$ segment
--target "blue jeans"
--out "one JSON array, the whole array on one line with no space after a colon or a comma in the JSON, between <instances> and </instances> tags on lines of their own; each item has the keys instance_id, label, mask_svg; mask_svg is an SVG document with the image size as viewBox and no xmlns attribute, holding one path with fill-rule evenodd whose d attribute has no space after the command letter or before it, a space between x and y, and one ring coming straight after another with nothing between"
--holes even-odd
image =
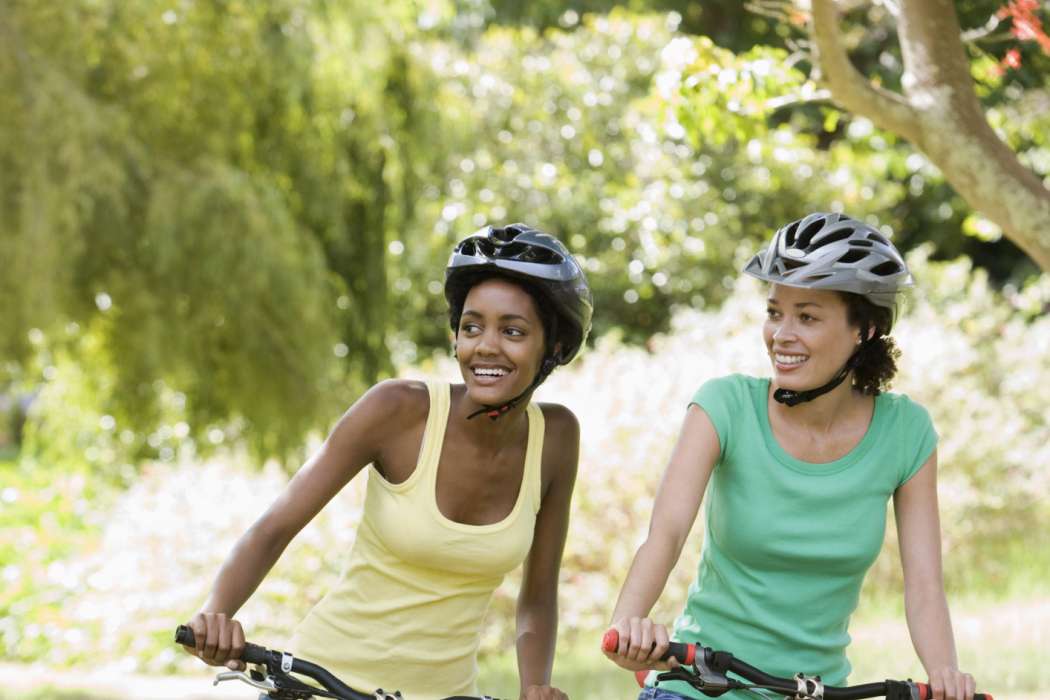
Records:
<instances>
[{"instance_id":1,"label":"blue jeans","mask_svg":"<svg viewBox=\"0 0 1050 700\"><path fill-rule=\"evenodd\" d=\"M644 687L638 697L638 700L693 700L678 693L656 687Z\"/></svg>"}]
</instances>

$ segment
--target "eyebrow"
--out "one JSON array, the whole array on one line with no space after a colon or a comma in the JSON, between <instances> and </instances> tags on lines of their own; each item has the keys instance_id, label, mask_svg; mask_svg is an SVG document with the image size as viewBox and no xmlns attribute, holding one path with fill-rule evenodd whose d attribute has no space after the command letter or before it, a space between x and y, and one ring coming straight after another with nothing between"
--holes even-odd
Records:
<instances>
[{"instance_id":1,"label":"eyebrow","mask_svg":"<svg viewBox=\"0 0 1050 700\"><path fill-rule=\"evenodd\" d=\"M518 314L504 314L499 317L499 321L519 320L531 325L533 323L527 318ZM474 310L468 309L463 311L462 315L463 317L470 316L480 318L484 317L481 313Z\"/></svg>"}]
</instances>

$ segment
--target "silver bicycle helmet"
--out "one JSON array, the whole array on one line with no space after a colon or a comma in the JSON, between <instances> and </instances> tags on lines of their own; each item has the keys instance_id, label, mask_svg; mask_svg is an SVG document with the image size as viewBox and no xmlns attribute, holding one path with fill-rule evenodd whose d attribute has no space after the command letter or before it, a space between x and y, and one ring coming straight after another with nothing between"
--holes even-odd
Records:
<instances>
[{"instance_id":1,"label":"silver bicycle helmet","mask_svg":"<svg viewBox=\"0 0 1050 700\"><path fill-rule=\"evenodd\" d=\"M779 229L768 246L753 257L742 272L768 282L798 287L852 292L863 296L876 305L895 309L898 293L913 282L902 256L883 234L871 226L842 214L817 212L810 214Z\"/></svg>"},{"instance_id":2,"label":"silver bicycle helmet","mask_svg":"<svg viewBox=\"0 0 1050 700\"><path fill-rule=\"evenodd\" d=\"M812 213L777 230L768 246L755 255L742 272L767 282L802 288L849 292L863 296L873 304L891 310L890 325L897 309L897 296L903 288L914 283L901 255L885 236L871 226L842 214ZM777 388L772 397L777 401L790 407L810 401L832 390L846 378L860 360L860 350L871 342L864 328L861 345L832 379L821 386L801 391ZM889 333L888 326L880 332Z\"/></svg>"}]
</instances>

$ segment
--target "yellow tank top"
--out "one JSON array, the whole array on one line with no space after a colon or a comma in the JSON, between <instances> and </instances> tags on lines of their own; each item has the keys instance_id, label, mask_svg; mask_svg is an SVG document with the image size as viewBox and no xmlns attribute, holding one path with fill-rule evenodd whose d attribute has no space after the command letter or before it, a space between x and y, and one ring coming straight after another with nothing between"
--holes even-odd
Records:
<instances>
[{"instance_id":1,"label":"yellow tank top","mask_svg":"<svg viewBox=\"0 0 1050 700\"><path fill-rule=\"evenodd\" d=\"M527 405L528 435L524 470L517 500L507 518L489 525L468 525L449 520L439 510L436 499L436 476L450 407L450 385L428 382L430 406L417 465L406 481L392 485L372 466L369 471L364 512L347 565L335 587L314 607L296 629L290 647L295 655L321 664L351 686L368 693L378 688L401 691L407 700L433 700L455 695L476 695L477 654L483 619L495 587L528 555L541 499L541 458L545 423L539 406Z\"/></svg>"}]
</instances>

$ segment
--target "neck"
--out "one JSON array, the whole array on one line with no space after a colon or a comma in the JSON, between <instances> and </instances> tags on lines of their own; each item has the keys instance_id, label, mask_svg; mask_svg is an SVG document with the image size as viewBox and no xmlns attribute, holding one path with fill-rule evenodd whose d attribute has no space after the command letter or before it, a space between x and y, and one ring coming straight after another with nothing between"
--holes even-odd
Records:
<instances>
[{"instance_id":1,"label":"neck","mask_svg":"<svg viewBox=\"0 0 1050 700\"><path fill-rule=\"evenodd\" d=\"M512 408L494 419L483 413L468 420L468 416L485 407L472 400L464 388L459 401L453 400L450 410L450 419L473 443L499 445L504 443L527 425L527 407L532 395L526 395Z\"/></svg>"},{"instance_id":2,"label":"neck","mask_svg":"<svg viewBox=\"0 0 1050 700\"><path fill-rule=\"evenodd\" d=\"M773 399L773 392L779 387L772 381L768 397L769 412L781 420L794 425L814 430L828 430L849 412L857 397L853 389L853 375L851 371L840 384L830 391L812 400L789 406L780 403Z\"/></svg>"}]
</instances>

